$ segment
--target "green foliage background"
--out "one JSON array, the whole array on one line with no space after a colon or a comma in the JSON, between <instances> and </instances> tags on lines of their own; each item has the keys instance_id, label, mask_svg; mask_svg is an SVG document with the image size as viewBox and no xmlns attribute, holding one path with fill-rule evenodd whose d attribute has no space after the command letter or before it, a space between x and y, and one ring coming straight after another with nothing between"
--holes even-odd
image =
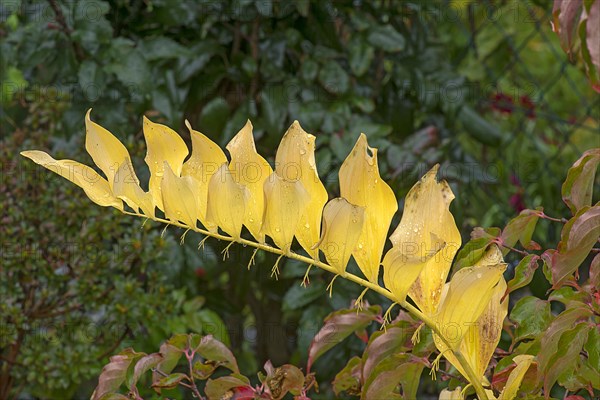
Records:
<instances>
[{"instance_id":1,"label":"green foliage background","mask_svg":"<svg viewBox=\"0 0 600 400\"><path fill-rule=\"evenodd\" d=\"M134 343L138 350L151 349L174 332L212 333L232 347L244 373L255 373L265 361L303 363L310 340L329 311L346 306L360 288L339 281L331 298L324 296L327 277L314 270L307 290L298 286L306 267L286 260L279 282L267 277L275 258L259 252L255 268L245 270L252 251L239 247L223 262L219 254L224 244L208 242L204 253L195 249L200 238L189 235L183 247L174 245L182 232L170 231L160 240L160 227L121 217L93 205L60 178L42 175L15 155L23 148L41 148L90 164L89 156L82 154L85 110L93 108L92 117L125 142L136 160L142 182L149 175L142 161L144 154L140 117L144 114L179 131L185 139L184 119L223 146L251 118L259 151L272 162L280 138L293 120L298 120L306 130L317 135L317 161L320 174L330 193L337 194L337 171L361 131L367 133L371 146L379 147L381 174L394 189L401 206L404 194L429 167L438 162L458 197L451 207L466 242L473 226L501 226L522 207L544 206L547 214L561 216L566 210L558 195L565 172L584 150L598 145L599 104L580 66L569 63L549 25L551 1L381 1L114 0L59 1L5 1L0 7L1 124L2 134L2 276L0 313L9 333L22 329L27 338L16 359L28 369L11 368L16 388L46 398L64 398L64 393L88 394L101 365L107 362L106 348ZM130 328L121 339L75 342L64 335L55 340L40 340L40 328L23 307L28 304L19 275L58 311L70 307L59 300L72 295L78 311L45 318L43 324L83 326L108 322ZM43 236L91 245L99 258L78 259L79 249L72 255L74 293L62 273L63 264L29 255L11 259L6 244L49 246ZM325 398L334 372L363 344L355 337L348 345L322 358L315 367ZM125 262L108 262L115 248L137 242ZM14 341L13 333L0 339L3 366ZM559 231L540 228L542 246L558 239ZM421 390L436 392L429 382ZM539 279L538 295L546 290ZM96 296L108 289L110 296Z\"/></svg>"}]
</instances>

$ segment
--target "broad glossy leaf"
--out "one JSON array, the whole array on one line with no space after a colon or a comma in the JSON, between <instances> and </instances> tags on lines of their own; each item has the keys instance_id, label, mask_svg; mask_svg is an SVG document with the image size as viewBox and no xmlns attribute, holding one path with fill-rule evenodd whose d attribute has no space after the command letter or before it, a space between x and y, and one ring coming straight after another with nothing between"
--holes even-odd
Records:
<instances>
[{"instance_id":1,"label":"broad glossy leaf","mask_svg":"<svg viewBox=\"0 0 600 400\"><path fill-rule=\"evenodd\" d=\"M377 149L369 147L365 135L361 134L354 147L340 168L339 176L341 196L351 203L365 208L365 220L361 235L355 248L353 255L359 267L368 280L372 282L377 282L382 254L391 220L397 209L397 202L392 189L380 178L377 160Z\"/></svg>"},{"instance_id":2,"label":"broad glossy leaf","mask_svg":"<svg viewBox=\"0 0 600 400\"><path fill-rule=\"evenodd\" d=\"M169 164L165 161L163 171L163 176L161 182L161 186L162 200L165 216L172 221L179 221L183 222L190 228L195 229L198 212L197 199L194 190L194 179L191 177L179 177L173 172Z\"/></svg>"},{"instance_id":3,"label":"broad glossy leaf","mask_svg":"<svg viewBox=\"0 0 600 400\"><path fill-rule=\"evenodd\" d=\"M195 178L197 185L196 194L199 213L198 218L207 229L215 228L213 224L209 224L206 218L206 214L208 199L208 189L210 180L213 175L227 160L226 156L218 145L201 133L193 129L187 120L185 122L190 132L192 144L192 153L189 159L183 165L181 175Z\"/></svg>"},{"instance_id":4,"label":"broad glossy leaf","mask_svg":"<svg viewBox=\"0 0 600 400\"><path fill-rule=\"evenodd\" d=\"M526 339L535 339L541 333L545 331L553 319L549 302L532 296L527 296L518 300L511 311L510 318L516 325L514 336L514 343Z\"/></svg>"},{"instance_id":5,"label":"broad glossy leaf","mask_svg":"<svg viewBox=\"0 0 600 400\"><path fill-rule=\"evenodd\" d=\"M366 380L379 364L388 357L394 354L409 352L412 347L411 338L417 328L408 321L400 321L387 326L385 330L381 330L372 334L369 340L367 347L363 353L362 361L363 367L363 376Z\"/></svg>"},{"instance_id":6,"label":"broad glossy leaf","mask_svg":"<svg viewBox=\"0 0 600 400\"><path fill-rule=\"evenodd\" d=\"M309 203L310 197L300 181L289 181L281 177L275 172L265 181L264 190L266 203L262 229L264 233L271 237L277 246L285 252L289 252L293 239L302 216Z\"/></svg>"},{"instance_id":7,"label":"broad glossy leaf","mask_svg":"<svg viewBox=\"0 0 600 400\"><path fill-rule=\"evenodd\" d=\"M152 195L148 192L145 192L141 189L130 160L126 160L120 165L114 178L113 187L114 195L126 202L128 206L137 211L141 210L143 214L150 218L154 218L155 214L155 208Z\"/></svg>"},{"instance_id":8,"label":"broad glossy leaf","mask_svg":"<svg viewBox=\"0 0 600 400\"><path fill-rule=\"evenodd\" d=\"M365 400L374 399L412 399L416 398L416 394L420 380L421 373L425 366L422 360L410 354L400 353L391 355L380 362L366 379L361 395L361 399ZM403 397L393 392L398 385L402 385L402 391Z\"/></svg>"},{"instance_id":9,"label":"broad glossy leaf","mask_svg":"<svg viewBox=\"0 0 600 400\"><path fill-rule=\"evenodd\" d=\"M324 253L329 264L335 268L339 274L344 273L350 257L361 234L364 221L364 208L350 203L345 198L337 198L330 201L325 207L323 213L323 225L321 241L319 247Z\"/></svg>"},{"instance_id":10,"label":"broad glossy leaf","mask_svg":"<svg viewBox=\"0 0 600 400\"><path fill-rule=\"evenodd\" d=\"M530 355L517 355L513 360L517 365L510 374L506 384L499 397L498 400L513 400L516 396L519 389L521 385L522 380L534 359L534 356Z\"/></svg>"},{"instance_id":11,"label":"broad glossy leaf","mask_svg":"<svg viewBox=\"0 0 600 400\"><path fill-rule=\"evenodd\" d=\"M159 353L154 353L141 357L135 364L133 373L127 383L127 387L130 389L135 386L142 375L152 368L156 367L162 360L162 355Z\"/></svg>"},{"instance_id":12,"label":"broad glossy leaf","mask_svg":"<svg viewBox=\"0 0 600 400\"><path fill-rule=\"evenodd\" d=\"M234 390L237 388L248 388L252 389L250 382L246 377L240 374L233 374L228 376L224 376L216 379L209 379L206 384L205 392L209 400L221 400L230 390Z\"/></svg>"},{"instance_id":13,"label":"broad glossy leaf","mask_svg":"<svg viewBox=\"0 0 600 400\"><path fill-rule=\"evenodd\" d=\"M155 205L164 210L162 200L161 183L164 172L164 166L166 161L176 175L181 176L183 162L189 152L185 143L178 133L164 125L152 122L144 116L143 121L143 131L147 146L147 153L145 159L150 171L149 190L153 197Z\"/></svg>"},{"instance_id":14,"label":"broad glossy leaf","mask_svg":"<svg viewBox=\"0 0 600 400\"><path fill-rule=\"evenodd\" d=\"M248 189L246 187L236 183L227 164L225 162L210 179L208 193L207 222L218 226L225 232L237 240L240 236L245 214L245 206L250 196Z\"/></svg>"},{"instance_id":15,"label":"broad glossy leaf","mask_svg":"<svg viewBox=\"0 0 600 400\"><path fill-rule=\"evenodd\" d=\"M328 199L327 191L319 178L315 158L315 136L304 131L298 122L294 121L282 138L276 154L275 169L278 175L291 182L300 181L309 196L308 204L301 215L295 236L300 244L312 258L318 259L318 249L313 248L320 238L321 219L324 206Z\"/></svg>"},{"instance_id":16,"label":"broad glossy leaf","mask_svg":"<svg viewBox=\"0 0 600 400\"><path fill-rule=\"evenodd\" d=\"M519 241L524 248L529 249L539 249L539 245L532 242L532 236L541 212L541 210L531 210L527 209L522 211L517 217L509 221L509 222L504 229L500 238L505 245L512 247ZM509 249L503 249L503 254L508 253Z\"/></svg>"},{"instance_id":17,"label":"broad glossy leaf","mask_svg":"<svg viewBox=\"0 0 600 400\"><path fill-rule=\"evenodd\" d=\"M406 196L402 218L400 223L390 238L393 244L403 249L406 256L424 259L438 250L439 253L427 260L419 276L410 289L409 295L425 314L433 314L436 310L440 300L441 293L451 266L452 261L461 244L461 237L453 217L449 210L449 206L454 196L448 184L444 181L438 182L436 176L440 165L436 165L416 183ZM444 243L443 248L440 252L440 243Z\"/></svg>"},{"instance_id":18,"label":"broad glossy leaf","mask_svg":"<svg viewBox=\"0 0 600 400\"><path fill-rule=\"evenodd\" d=\"M364 329L381 314L381 308L378 306L372 306L364 310L349 309L339 310L330 314L325 318L323 326L311 342L308 353L307 372L310 372L311 366L320 356L350 335L354 332Z\"/></svg>"},{"instance_id":19,"label":"broad glossy leaf","mask_svg":"<svg viewBox=\"0 0 600 400\"><path fill-rule=\"evenodd\" d=\"M90 119L91 108L85 115L86 137L85 147L95 163L102 171L106 177L110 187L114 190L115 177L120 166L125 162L131 162L129 153L123 144L110 132ZM140 183L132 168L130 176L138 185Z\"/></svg>"},{"instance_id":20,"label":"broad glossy leaf","mask_svg":"<svg viewBox=\"0 0 600 400\"><path fill-rule=\"evenodd\" d=\"M111 206L123 211L123 202L114 195L107 180L102 177L93 169L81 163L71 160L56 160L46 153L41 151L33 150L29 151L24 151L19 154L30 159L36 163L72 182L83 189L88 197L95 203L101 206Z\"/></svg>"},{"instance_id":21,"label":"broad glossy leaf","mask_svg":"<svg viewBox=\"0 0 600 400\"><path fill-rule=\"evenodd\" d=\"M236 359L230 349L211 335L200 337L200 335L192 335L192 339L190 341L190 345L197 354L205 360L216 362L231 370L235 373L239 373L239 370Z\"/></svg>"},{"instance_id":22,"label":"broad glossy leaf","mask_svg":"<svg viewBox=\"0 0 600 400\"><path fill-rule=\"evenodd\" d=\"M245 208L244 224L255 238L260 242L264 242L264 235L261 231L262 221L265 206L264 189L263 191L264 183L272 172L272 169L266 160L257 153L252 133L252 124L248 120L247 123L229 143L226 147L231 156L231 161L229 165L230 170L235 182L242 185L248 189L249 197L246 203Z\"/></svg>"}]
</instances>

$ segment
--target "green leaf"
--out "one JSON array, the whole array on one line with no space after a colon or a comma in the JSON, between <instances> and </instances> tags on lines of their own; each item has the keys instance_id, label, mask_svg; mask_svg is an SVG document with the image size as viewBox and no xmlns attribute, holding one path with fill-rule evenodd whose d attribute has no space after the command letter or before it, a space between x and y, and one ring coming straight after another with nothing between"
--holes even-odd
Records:
<instances>
[{"instance_id":1,"label":"green leaf","mask_svg":"<svg viewBox=\"0 0 600 400\"><path fill-rule=\"evenodd\" d=\"M363 376L365 380L369 378L371 374L381 362L391 355L403 352L408 352L412 348L411 337L415 331L415 327L407 321L401 321L388 327L383 331L375 332L371 337L362 357L363 369Z\"/></svg>"},{"instance_id":2,"label":"green leaf","mask_svg":"<svg viewBox=\"0 0 600 400\"><path fill-rule=\"evenodd\" d=\"M92 101L98 98L102 93L105 87L105 79L104 74L101 68L98 68L98 64L96 62L89 60L85 60L80 65L78 74L79 84L87 99Z\"/></svg>"},{"instance_id":3,"label":"green leaf","mask_svg":"<svg viewBox=\"0 0 600 400\"><path fill-rule=\"evenodd\" d=\"M387 52L395 52L402 51L405 47L405 38L392 26L388 24L381 26L376 26L371 29L368 35L368 40L370 44Z\"/></svg>"},{"instance_id":4,"label":"green leaf","mask_svg":"<svg viewBox=\"0 0 600 400\"><path fill-rule=\"evenodd\" d=\"M573 274L587 257L590 251L597 241L600 236L600 205L589 208L585 207L579 210L577 214L565 224L561 233L561 241L557 250L547 250L542 256L549 266L552 273L552 280L553 288L558 288L564 284L564 282L571 278Z\"/></svg>"},{"instance_id":5,"label":"green leaf","mask_svg":"<svg viewBox=\"0 0 600 400\"><path fill-rule=\"evenodd\" d=\"M588 363L598 376L600 376L600 329L591 329L586 343L584 348L587 353L588 359Z\"/></svg>"},{"instance_id":6,"label":"green leaf","mask_svg":"<svg viewBox=\"0 0 600 400\"><path fill-rule=\"evenodd\" d=\"M454 261L453 270L452 275L463 268L472 266L483 257L484 254L494 238L488 237L480 237L478 238L472 239L468 242L463 247L458 253Z\"/></svg>"},{"instance_id":7,"label":"green leaf","mask_svg":"<svg viewBox=\"0 0 600 400\"><path fill-rule=\"evenodd\" d=\"M497 125L491 123L480 115L468 105L464 105L461 109L458 116L459 121L460 121L469 135L483 144L491 146L496 146L500 145L502 137L503 136Z\"/></svg>"},{"instance_id":8,"label":"green leaf","mask_svg":"<svg viewBox=\"0 0 600 400\"><path fill-rule=\"evenodd\" d=\"M286 293L283 298L283 304L282 309L285 311L290 311L300 309L317 299L323 296L325 291L325 286L322 282L316 281L305 287L298 284L293 285Z\"/></svg>"},{"instance_id":9,"label":"green leaf","mask_svg":"<svg viewBox=\"0 0 600 400\"><path fill-rule=\"evenodd\" d=\"M539 245L535 244L532 244L532 236L538 220L540 216L541 210L523 210L517 217L509 221L509 222L504 229L500 238L504 244L513 248L518 240L525 249L539 249ZM503 252L505 255L508 251L508 249L504 249Z\"/></svg>"},{"instance_id":10,"label":"green leaf","mask_svg":"<svg viewBox=\"0 0 600 400\"><path fill-rule=\"evenodd\" d=\"M543 377L545 393L549 393L552 387L560 375L563 371L568 371L574 368L579 358L579 354L587 340L589 332L591 328L588 323L579 323L573 328L565 331L561 334L556 348L556 352L548 358L544 357L540 362L540 373Z\"/></svg>"},{"instance_id":11,"label":"green leaf","mask_svg":"<svg viewBox=\"0 0 600 400\"><path fill-rule=\"evenodd\" d=\"M329 92L335 94L342 94L347 92L349 87L350 81L349 77L345 70L334 60L328 60L321 68L319 72L319 80L322 86Z\"/></svg>"},{"instance_id":12,"label":"green leaf","mask_svg":"<svg viewBox=\"0 0 600 400\"><path fill-rule=\"evenodd\" d=\"M142 52L146 60L151 61L181 57L189 57L193 54L189 50L174 40L164 36L160 36L156 37L145 38L140 44Z\"/></svg>"},{"instance_id":13,"label":"green leaf","mask_svg":"<svg viewBox=\"0 0 600 400\"><path fill-rule=\"evenodd\" d=\"M324 324L312 341L309 347L307 366L307 372L309 372L312 365L320 356L353 333L364 329L381 314L381 308L378 306L370 306L369 308L358 311L355 309L349 309L339 310L329 314L324 320Z\"/></svg>"},{"instance_id":14,"label":"green leaf","mask_svg":"<svg viewBox=\"0 0 600 400\"><path fill-rule=\"evenodd\" d=\"M534 274L538 267L539 256L531 254L524 257L515 268L515 272L514 276L507 284L507 293L511 293L516 290L526 286L533 280Z\"/></svg>"},{"instance_id":15,"label":"green leaf","mask_svg":"<svg viewBox=\"0 0 600 400\"><path fill-rule=\"evenodd\" d=\"M287 93L285 87L282 85L272 85L264 88L260 94L262 118L263 116L265 124L264 128L269 132L281 132L284 128L284 123L287 116L287 110L289 99L286 98Z\"/></svg>"},{"instance_id":16,"label":"green leaf","mask_svg":"<svg viewBox=\"0 0 600 400\"><path fill-rule=\"evenodd\" d=\"M162 360L162 355L159 353L154 353L145 356L141 358L136 362L132 376L127 380L127 385L128 389L135 387L138 381L142 375L150 369L156 367Z\"/></svg>"},{"instance_id":17,"label":"green leaf","mask_svg":"<svg viewBox=\"0 0 600 400\"><path fill-rule=\"evenodd\" d=\"M526 296L518 301L511 312L510 318L516 325L514 343L526 339L534 339L543 332L544 332L551 322L553 317L551 311L550 303L532 296Z\"/></svg>"},{"instance_id":18,"label":"green leaf","mask_svg":"<svg viewBox=\"0 0 600 400\"><path fill-rule=\"evenodd\" d=\"M307 82L313 81L317 76L319 69L319 65L315 60L309 59L302 63L300 70L300 74L303 80Z\"/></svg>"},{"instance_id":19,"label":"green leaf","mask_svg":"<svg viewBox=\"0 0 600 400\"><path fill-rule=\"evenodd\" d=\"M105 71L112 73L114 73L119 80L125 87L129 88L129 92L143 94L148 93L154 84L150 69L140 51L136 49L131 49L123 59L119 59L105 67Z\"/></svg>"},{"instance_id":20,"label":"green leaf","mask_svg":"<svg viewBox=\"0 0 600 400\"><path fill-rule=\"evenodd\" d=\"M600 163L600 148L596 148L587 151L577 160L569 170L565 181L562 186L562 194L563 200L571 210L574 216L580 209L586 206L591 206L592 200L593 190L596 172Z\"/></svg>"},{"instance_id":21,"label":"green leaf","mask_svg":"<svg viewBox=\"0 0 600 400\"><path fill-rule=\"evenodd\" d=\"M198 122L199 130L203 133L209 136L218 136L221 134L230 114L230 110L228 104L224 98L220 97L216 97L208 102L203 108Z\"/></svg>"},{"instance_id":22,"label":"green leaf","mask_svg":"<svg viewBox=\"0 0 600 400\"><path fill-rule=\"evenodd\" d=\"M361 399L415 399L417 392L421 374L425 366L423 361L409 354L394 354L381 361L366 380L361 395ZM395 389L399 384L402 386L402 397L394 393Z\"/></svg>"},{"instance_id":23,"label":"green leaf","mask_svg":"<svg viewBox=\"0 0 600 400\"><path fill-rule=\"evenodd\" d=\"M355 36L349 44L349 62L352 72L358 77L364 75L368 70L374 58L374 48L366 43L362 38L363 37Z\"/></svg>"},{"instance_id":24,"label":"green leaf","mask_svg":"<svg viewBox=\"0 0 600 400\"><path fill-rule=\"evenodd\" d=\"M359 395L361 390L362 366L362 359L357 356L353 356L348 362L344 368L336 375L332 384L334 392L338 397L341 392L347 392L347 394L352 396Z\"/></svg>"},{"instance_id":25,"label":"green leaf","mask_svg":"<svg viewBox=\"0 0 600 400\"><path fill-rule=\"evenodd\" d=\"M183 373L174 373L167 376L163 377L156 381L152 384L152 388L166 389L170 389L174 388L178 386L180 382L186 379L187 375Z\"/></svg>"}]
</instances>

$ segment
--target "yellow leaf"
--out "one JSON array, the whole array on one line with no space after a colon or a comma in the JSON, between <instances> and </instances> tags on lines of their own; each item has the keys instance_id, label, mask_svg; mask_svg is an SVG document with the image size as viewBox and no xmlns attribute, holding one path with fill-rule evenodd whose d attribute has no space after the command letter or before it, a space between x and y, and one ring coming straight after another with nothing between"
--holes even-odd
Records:
<instances>
[{"instance_id":1,"label":"yellow leaf","mask_svg":"<svg viewBox=\"0 0 600 400\"><path fill-rule=\"evenodd\" d=\"M476 322L467 327L464 338L460 344L459 350L463 355L472 368L481 378L481 382L485 384L489 384L484 374L489 364L491 358L499 342L502 330L504 320L507 314L508 308L508 297L501 301L507 287L505 279L501 276L497 284L492 290L492 294L490 299L484 310ZM485 266L490 266L500 265L503 261L502 253L497 246L493 245L488 249L484 255L472 268L479 268ZM456 367L462 375L466 377L466 373L458 361L452 353L448 352L443 355ZM446 347L440 342L440 347Z\"/></svg>"},{"instance_id":2,"label":"yellow leaf","mask_svg":"<svg viewBox=\"0 0 600 400\"><path fill-rule=\"evenodd\" d=\"M299 243L313 259L318 259L318 249L313 246L319 241L321 220L323 208L328 199L327 191L319 178L315 160L315 136L309 134L303 130L298 121L294 121L283 137L276 153L275 169L279 176L289 181L300 181L310 197L307 207L300 217L298 226L295 235Z\"/></svg>"},{"instance_id":3,"label":"yellow leaf","mask_svg":"<svg viewBox=\"0 0 600 400\"><path fill-rule=\"evenodd\" d=\"M126 161L131 163L130 155L124 145L110 132L98 124L94 123L90 118L91 109L89 109L85 115L86 137L85 147L95 163L102 171L108 180L109 185L113 190L115 177L120 166ZM129 177L139 184L139 180L132 169Z\"/></svg>"},{"instance_id":4,"label":"yellow leaf","mask_svg":"<svg viewBox=\"0 0 600 400\"><path fill-rule=\"evenodd\" d=\"M475 324L486 309L495 291L494 289L502 278L502 274L506 267L504 264L469 267L457 271L445 288L436 317L436 322L441 332L450 343L450 347L453 351L458 350L469 328ZM434 334L435 343L441 352L445 352L447 346Z\"/></svg>"},{"instance_id":5,"label":"yellow leaf","mask_svg":"<svg viewBox=\"0 0 600 400\"><path fill-rule=\"evenodd\" d=\"M301 217L309 203L310 197L300 181L289 181L284 179L274 172L266 180L264 186L265 200L266 200L262 231L273 239L276 245L286 253L289 253L293 238L296 232L297 227Z\"/></svg>"},{"instance_id":6,"label":"yellow leaf","mask_svg":"<svg viewBox=\"0 0 600 400\"><path fill-rule=\"evenodd\" d=\"M323 225L321 241L319 247L323 252L330 265L336 269L338 274L344 273L353 250L360 236L364 220L364 208L350 203L345 198L336 198L326 204L323 211Z\"/></svg>"},{"instance_id":7,"label":"yellow leaf","mask_svg":"<svg viewBox=\"0 0 600 400\"><path fill-rule=\"evenodd\" d=\"M152 122L144 116L143 121L143 130L147 146L147 153L145 159L150 171L149 191L152 195L155 205L162 210L165 210L162 202L161 183L164 172L164 161L168 163L175 175L180 176L183 162L189 152L185 143L178 133L164 125Z\"/></svg>"},{"instance_id":8,"label":"yellow leaf","mask_svg":"<svg viewBox=\"0 0 600 400\"><path fill-rule=\"evenodd\" d=\"M139 208L148 218L154 218L155 215L154 210L155 208L152 196L149 192L145 192L141 189L130 160L126 160L120 165L114 178L113 187L113 191L115 196L123 200L133 209L139 212Z\"/></svg>"},{"instance_id":9,"label":"yellow leaf","mask_svg":"<svg viewBox=\"0 0 600 400\"><path fill-rule=\"evenodd\" d=\"M161 190L165 216L172 221L180 221L186 224L190 228L196 228L196 222L198 213L196 196L193 190L194 182L192 177L179 177L173 172L169 164L165 160L163 169L164 173L161 182Z\"/></svg>"},{"instance_id":10,"label":"yellow leaf","mask_svg":"<svg viewBox=\"0 0 600 400\"><path fill-rule=\"evenodd\" d=\"M387 252L382 262L383 268L383 276L385 285L392 293L395 297L397 302L403 302L406 298L408 291L426 265L434 258L438 257L445 245L442 241L438 241L436 248L432 248L431 253L422 255L406 254L404 249L400 246L394 246Z\"/></svg>"},{"instance_id":11,"label":"yellow leaf","mask_svg":"<svg viewBox=\"0 0 600 400\"><path fill-rule=\"evenodd\" d=\"M250 196L246 204L244 220L244 224L255 238L263 244L265 235L261 232L262 220L265 205L264 192L264 183L271 173L273 172L271 167L265 159L257 153L252 131L252 125L249 120L247 123L229 143L226 147L232 157L229 166L235 182L244 186L248 189Z\"/></svg>"},{"instance_id":12,"label":"yellow leaf","mask_svg":"<svg viewBox=\"0 0 600 400\"><path fill-rule=\"evenodd\" d=\"M245 212L245 205L248 201L249 195L248 189L243 186L236 183L226 162L212 176L209 183L207 213L207 219L209 223L214 223L236 240L240 238Z\"/></svg>"},{"instance_id":13,"label":"yellow leaf","mask_svg":"<svg viewBox=\"0 0 600 400\"><path fill-rule=\"evenodd\" d=\"M183 164L181 176L190 176L194 178L196 182L195 194L197 198L198 210L199 214L197 217L206 228L210 230L214 229L215 225L208 222L206 217L208 196L208 189L210 180L213 175L227 160L226 156L219 146L207 137L198 131L192 129L187 119L185 123L190 132L192 144L192 153L190 158Z\"/></svg>"},{"instance_id":14,"label":"yellow leaf","mask_svg":"<svg viewBox=\"0 0 600 400\"><path fill-rule=\"evenodd\" d=\"M101 206L111 206L123 211L123 205L121 200L115 197L106 179L102 178L95 170L81 163L71 160L56 160L46 153L41 151L32 150L30 151L24 151L19 154L30 159L36 163L72 182L83 189L88 197L94 202Z\"/></svg>"},{"instance_id":15,"label":"yellow leaf","mask_svg":"<svg viewBox=\"0 0 600 400\"><path fill-rule=\"evenodd\" d=\"M519 355L515 356L513 360L517 365L510 374L508 378L507 382L498 399L499 400L512 400L515 398L520 387L523 379L527 371L532 363L534 359L534 355Z\"/></svg>"},{"instance_id":16,"label":"yellow leaf","mask_svg":"<svg viewBox=\"0 0 600 400\"><path fill-rule=\"evenodd\" d=\"M363 273L369 281L377 283L380 263L391 220L397 209L397 201L391 188L380 178L377 160L377 149L369 147L365 135L361 134L352 151L344 161L339 172L339 176L341 196L345 198L351 203L365 208L365 220L361 234L353 253L354 258Z\"/></svg>"},{"instance_id":17,"label":"yellow leaf","mask_svg":"<svg viewBox=\"0 0 600 400\"><path fill-rule=\"evenodd\" d=\"M438 240L446 244L438 256L431 258L424 267L419 276L410 289L408 294L425 314L430 315L436 311L444 285L454 257L461 244L461 236L453 217L449 210L449 206L454 196L446 181L437 182L436 175L440 165L436 165L418 182L413 186L407 195L401 221L390 238L394 246L399 246L407 256L423 257L435 250Z\"/></svg>"},{"instance_id":18,"label":"yellow leaf","mask_svg":"<svg viewBox=\"0 0 600 400\"><path fill-rule=\"evenodd\" d=\"M439 400L463 400L464 398L462 394L462 390L461 387L457 387L452 391L451 391L447 389L443 389L440 394L439 396Z\"/></svg>"}]
</instances>

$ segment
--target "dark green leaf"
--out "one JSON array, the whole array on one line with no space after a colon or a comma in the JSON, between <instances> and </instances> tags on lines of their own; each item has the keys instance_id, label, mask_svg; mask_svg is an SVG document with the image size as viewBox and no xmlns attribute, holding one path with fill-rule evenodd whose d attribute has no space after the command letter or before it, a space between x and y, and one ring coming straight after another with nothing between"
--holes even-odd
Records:
<instances>
[{"instance_id":1,"label":"dark green leaf","mask_svg":"<svg viewBox=\"0 0 600 400\"><path fill-rule=\"evenodd\" d=\"M538 335L546 330L552 320L552 314L549 302L530 296L526 296L519 300L515 305L510 314L510 318L516 325L514 343L524 339L535 339Z\"/></svg>"},{"instance_id":2,"label":"dark green leaf","mask_svg":"<svg viewBox=\"0 0 600 400\"><path fill-rule=\"evenodd\" d=\"M198 124L201 131L209 136L214 135L220 135L225 125L230 114L230 110L226 101L221 97L216 97L205 105L202 110Z\"/></svg>"},{"instance_id":3,"label":"dark green leaf","mask_svg":"<svg viewBox=\"0 0 600 400\"><path fill-rule=\"evenodd\" d=\"M336 375L332 385L336 396L343 392L346 392L350 395L360 395L362 374L361 372L362 366L362 361L360 357L354 355L348 362L344 368Z\"/></svg>"},{"instance_id":4,"label":"dark green leaf","mask_svg":"<svg viewBox=\"0 0 600 400\"><path fill-rule=\"evenodd\" d=\"M161 378L153 383L152 386L153 388L166 389L170 389L174 388L179 385L180 382L186 379L186 374L182 373L174 373L167 376Z\"/></svg>"},{"instance_id":5,"label":"dark green leaf","mask_svg":"<svg viewBox=\"0 0 600 400\"><path fill-rule=\"evenodd\" d=\"M523 210L517 217L509 221L509 222L504 229L500 238L504 244L513 248L518 240L525 249L539 249L538 245L532 245L532 236L541 212L541 210ZM503 249L504 255L509 250Z\"/></svg>"},{"instance_id":6,"label":"dark green leaf","mask_svg":"<svg viewBox=\"0 0 600 400\"><path fill-rule=\"evenodd\" d=\"M390 25L388 24L381 26L374 26L368 34L368 41L374 46L388 52L395 52L402 51L405 46L405 40L403 36Z\"/></svg>"},{"instance_id":7,"label":"dark green leaf","mask_svg":"<svg viewBox=\"0 0 600 400\"><path fill-rule=\"evenodd\" d=\"M496 125L491 123L477 113L474 109L467 105L464 105L461 109L458 116L459 121L462 123L465 129L473 138L486 145L497 146L501 143L502 133Z\"/></svg>"},{"instance_id":8,"label":"dark green leaf","mask_svg":"<svg viewBox=\"0 0 600 400\"><path fill-rule=\"evenodd\" d=\"M321 68L319 72L319 80L324 89L333 94L342 94L347 92L349 87L350 81L349 77L345 70L336 62L333 60L328 60Z\"/></svg>"},{"instance_id":9,"label":"dark green leaf","mask_svg":"<svg viewBox=\"0 0 600 400\"><path fill-rule=\"evenodd\" d=\"M325 286L322 282L316 281L305 287L298 284L293 285L286 293L283 299L283 310L287 311L300 309L317 299L325 295Z\"/></svg>"},{"instance_id":10,"label":"dark green leaf","mask_svg":"<svg viewBox=\"0 0 600 400\"><path fill-rule=\"evenodd\" d=\"M507 284L508 290L508 294L518 289L526 286L530 283L533 278L534 274L538 267L538 262L540 257L536 255L531 254L524 257L515 268L515 272L514 276Z\"/></svg>"},{"instance_id":11,"label":"dark green leaf","mask_svg":"<svg viewBox=\"0 0 600 400\"><path fill-rule=\"evenodd\" d=\"M362 38L357 36L349 43L349 63L353 73L359 77L365 74L368 70L374 58L374 48L366 43Z\"/></svg>"}]
</instances>

